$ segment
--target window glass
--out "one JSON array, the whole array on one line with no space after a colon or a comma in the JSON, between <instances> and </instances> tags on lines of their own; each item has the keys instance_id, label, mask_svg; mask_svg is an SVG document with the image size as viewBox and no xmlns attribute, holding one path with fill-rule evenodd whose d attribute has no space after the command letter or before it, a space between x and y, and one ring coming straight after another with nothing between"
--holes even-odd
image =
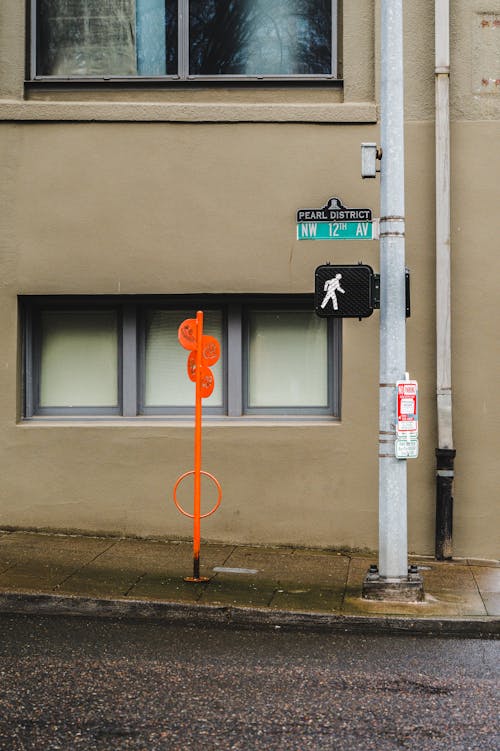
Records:
<instances>
[{"instance_id":1,"label":"window glass","mask_svg":"<svg viewBox=\"0 0 500 751\"><path fill-rule=\"evenodd\" d=\"M133 76L137 74L135 46L135 0L60 0L39 0L38 7L39 61L39 72L46 75L73 76L112 75Z\"/></svg>"},{"instance_id":2,"label":"window glass","mask_svg":"<svg viewBox=\"0 0 500 751\"><path fill-rule=\"evenodd\" d=\"M118 407L118 348L117 315L116 311L45 310L40 313L40 346L39 407Z\"/></svg>"},{"instance_id":3,"label":"window glass","mask_svg":"<svg viewBox=\"0 0 500 751\"><path fill-rule=\"evenodd\" d=\"M136 0L136 38L137 60L137 75L154 76L166 75L167 70L166 15L165 0Z\"/></svg>"},{"instance_id":4,"label":"window glass","mask_svg":"<svg viewBox=\"0 0 500 751\"><path fill-rule=\"evenodd\" d=\"M184 80L190 75L238 75L245 76L332 75L332 0L188 0L98 0L36 0L36 15L37 75L65 77L134 77L177 76ZM178 52L180 37L183 51L182 57Z\"/></svg>"},{"instance_id":5,"label":"window glass","mask_svg":"<svg viewBox=\"0 0 500 751\"><path fill-rule=\"evenodd\" d=\"M145 329L145 388L144 403L146 407L168 406L173 407L194 407L195 397L195 385L187 377L187 360L189 352L180 345L177 336L179 326L187 318L195 318L195 311L183 310L148 310L146 314ZM216 365L211 368L214 375L215 385L212 395L202 401L205 407L223 407L223 378L222 357ZM222 311L209 310L204 312L204 334L214 336L222 344Z\"/></svg>"},{"instance_id":6,"label":"window glass","mask_svg":"<svg viewBox=\"0 0 500 751\"><path fill-rule=\"evenodd\" d=\"M204 310L204 333L218 339L222 355L213 368L215 387L211 396L202 400L208 414L224 414L232 418L248 414L337 416L340 403L340 321L315 316L312 295L288 296L267 296L223 295L210 297L210 308L194 297L177 295L170 298L95 297L55 299L21 298L20 303L24 326L24 380L25 414L27 418L50 415L184 415L192 413L195 400L195 384L188 378L187 367L189 352L178 341L178 328L186 318L196 318L195 309Z\"/></svg>"},{"instance_id":7,"label":"window glass","mask_svg":"<svg viewBox=\"0 0 500 751\"><path fill-rule=\"evenodd\" d=\"M190 39L190 73L194 75L284 75L331 74L332 40L332 0L191 0L189 25Z\"/></svg>"},{"instance_id":8,"label":"window glass","mask_svg":"<svg viewBox=\"0 0 500 751\"><path fill-rule=\"evenodd\" d=\"M37 73L41 75L86 77L117 76L158 76L177 73L177 0L38 0L37 25L38 48L37 53Z\"/></svg>"},{"instance_id":9,"label":"window glass","mask_svg":"<svg viewBox=\"0 0 500 751\"><path fill-rule=\"evenodd\" d=\"M269 311L252 311L248 318L248 407L284 408L289 407L328 407L328 353L327 322L308 311L287 312Z\"/></svg>"}]
</instances>

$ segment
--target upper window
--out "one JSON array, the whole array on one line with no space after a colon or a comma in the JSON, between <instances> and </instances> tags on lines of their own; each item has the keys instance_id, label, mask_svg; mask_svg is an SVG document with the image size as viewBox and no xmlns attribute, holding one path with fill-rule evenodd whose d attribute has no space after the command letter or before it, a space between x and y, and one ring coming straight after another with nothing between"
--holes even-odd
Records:
<instances>
[{"instance_id":1,"label":"upper window","mask_svg":"<svg viewBox=\"0 0 500 751\"><path fill-rule=\"evenodd\" d=\"M336 77L336 0L32 0L32 77L81 78L149 78L164 77L180 80L195 78L315 78Z\"/></svg>"},{"instance_id":2,"label":"upper window","mask_svg":"<svg viewBox=\"0 0 500 751\"><path fill-rule=\"evenodd\" d=\"M205 413L233 417L245 415L295 415L338 416L340 389L340 322L318 317L313 311L310 296L282 297L225 296L205 301L184 297L130 299L126 298L24 298L22 305L24 320L24 385L26 417L57 415L180 415L193 413L195 391L187 373L187 352L178 342L178 329L183 320L194 317L198 305L204 312L204 332L219 339L223 355L213 368L215 389L204 402Z\"/></svg>"}]
</instances>

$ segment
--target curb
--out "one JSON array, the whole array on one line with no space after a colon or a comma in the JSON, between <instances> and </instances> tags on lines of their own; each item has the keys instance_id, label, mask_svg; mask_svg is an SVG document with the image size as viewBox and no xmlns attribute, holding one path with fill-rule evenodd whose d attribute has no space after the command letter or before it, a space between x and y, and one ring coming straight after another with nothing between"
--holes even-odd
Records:
<instances>
[{"instance_id":1,"label":"curb","mask_svg":"<svg viewBox=\"0 0 500 751\"><path fill-rule=\"evenodd\" d=\"M46 616L62 615L83 617L162 621L166 622L243 628L265 628L381 634L407 634L434 636L452 636L466 638L500 638L500 618L479 616L466 618L408 618L393 616L371 616L337 615L325 612L283 611L239 606L197 605L182 603L151 600L100 599L74 596L22 593L0 593L0 613Z\"/></svg>"}]
</instances>

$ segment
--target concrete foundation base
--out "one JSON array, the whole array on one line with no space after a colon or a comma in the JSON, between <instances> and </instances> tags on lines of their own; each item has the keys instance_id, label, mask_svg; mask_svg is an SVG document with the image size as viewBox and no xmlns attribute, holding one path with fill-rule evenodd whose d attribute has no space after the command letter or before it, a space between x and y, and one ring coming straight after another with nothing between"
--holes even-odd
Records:
<instances>
[{"instance_id":1,"label":"concrete foundation base","mask_svg":"<svg viewBox=\"0 0 500 751\"><path fill-rule=\"evenodd\" d=\"M395 578L381 577L373 565L363 581L362 597L365 599L410 602L420 602L424 600L423 578L415 569L412 565L410 569L407 577Z\"/></svg>"}]
</instances>

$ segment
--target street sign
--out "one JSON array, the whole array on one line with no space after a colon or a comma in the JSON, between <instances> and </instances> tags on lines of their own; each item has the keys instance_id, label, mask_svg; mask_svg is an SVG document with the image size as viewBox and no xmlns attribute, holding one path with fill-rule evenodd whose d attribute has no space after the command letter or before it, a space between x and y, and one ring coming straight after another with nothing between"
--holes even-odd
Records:
<instances>
[{"instance_id":1,"label":"street sign","mask_svg":"<svg viewBox=\"0 0 500 751\"><path fill-rule=\"evenodd\" d=\"M297 224L297 240L368 240L377 239L374 229L374 223L370 221L361 222L349 221L344 222L301 222Z\"/></svg>"},{"instance_id":2,"label":"street sign","mask_svg":"<svg viewBox=\"0 0 500 751\"><path fill-rule=\"evenodd\" d=\"M373 312L372 295L372 288L374 275L373 270L370 266L364 264L350 265L334 265L326 264L316 268L315 275L315 310L318 316L325 317L347 317L362 318L370 316Z\"/></svg>"},{"instance_id":3,"label":"street sign","mask_svg":"<svg viewBox=\"0 0 500 751\"><path fill-rule=\"evenodd\" d=\"M297 223L314 221L325 222L347 222L351 221L358 222L372 221L372 213L371 209L363 208L349 208L343 205L341 201L338 197L331 197L323 208L311 209L299 209L297 212Z\"/></svg>"},{"instance_id":4,"label":"street sign","mask_svg":"<svg viewBox=\"0 0 500 751\"><path fill-rule=\"evenodd\" d=\"M297 240L331 240L378 239L378 222L372 222L372 210L367 208L350 208L345 206L338 197L331 197L324 207L318 208L309 208L299 209L296 216L297 226Z\"/></svg>"},{"instance_id":5,"label":"street sign","mask_svg":"<svg viewBox=\"0 0 500 751\"><path fill-rule=\"evenodd\" d=\"M417 402L418 392L418 385L416 380L406 380L396 382L397 396L397 420L396 431L398 437L418 437L418 406Z\"/></svg>"}]
</instances>

